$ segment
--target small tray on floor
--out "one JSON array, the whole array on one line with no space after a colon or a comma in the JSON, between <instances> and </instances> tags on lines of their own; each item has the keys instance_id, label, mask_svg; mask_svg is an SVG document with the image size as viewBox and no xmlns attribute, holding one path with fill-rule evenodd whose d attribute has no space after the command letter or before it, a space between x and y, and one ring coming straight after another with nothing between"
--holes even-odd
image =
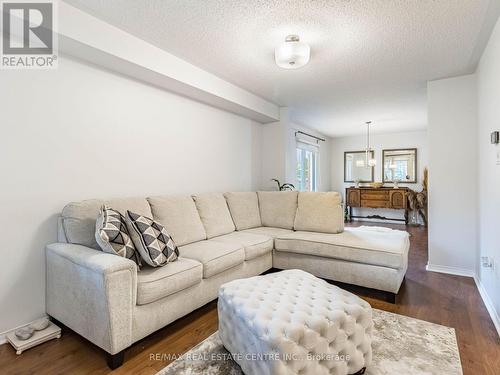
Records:
<instances>
[{"instance_id":1,"label":"small tray on floor","mask_svg":"<svg viewBox=\"0 0 500 375\"><path fill-rule=\"evenodd\" d=\"M17 338L14 332L11 332L5 336L7 339L14 348L16 350L16 354L20 355L24 351L31 348L43 343L52 339L61 337L61 328L56 325L52 322L50 322L49 326L43 330L39 331L35 331L32 337L26 340L21 340Z\"/></svg>"}]
</instances>

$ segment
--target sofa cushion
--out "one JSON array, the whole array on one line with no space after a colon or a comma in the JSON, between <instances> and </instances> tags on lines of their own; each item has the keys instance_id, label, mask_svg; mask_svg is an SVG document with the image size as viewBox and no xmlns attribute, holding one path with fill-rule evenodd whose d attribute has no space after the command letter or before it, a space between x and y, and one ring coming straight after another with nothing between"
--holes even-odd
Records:
<instances>
[{"instance_id":1,"label":"sofa cushion","mask_svg":"<svg viewBox=\"0 0 500 375\"><path fill-rule=\"evenodd\" d=\"M263 226L276 227L286 229L293 229L294 222L297 208L297 199L298 193L295 191L279 191L263 192L259 191L258 193L260 211L262 224Z\"/></svg>"},{"instance_id":2,"label":"sofa cushion","mask_svg":"<svg viewBox=\"0 0 500 375\"><path fill-rule=\"evenodd\" d=\"M407 232L394 230L373 230L362 228L346 228L344 232L337 234L329 234L313 232L306 232L298 231L290 234L278 236L275 240L275 250L279 251L311 255L321 257L331 258L373 265L383 266L398 269L405 267L407 261L407 257L409 246L409 236Z\"/></svg>"},{"instance_id":3,"label":"sofa cushion","mask_svg":"<svg viewBox=\"0 0 500 375\"><path fill-rule=\"evenodd\" d=\"M156 268L145 266L137 276L137 304L141 305L150 303L180 291L197 284L202 280L203 269L202 264L194 260L183 258L179 258L174 263L169 263L162 267Z\"/></svg>"},{"instance_id":4,"label":"sofa cushion","mask_svg":"<svg viewBox=\"0 0 500 375\"><path fill-rule=\"evenodd\" d=\"M225 199L222 193L204 193L206 194L193 195L193 199L206 232L207 238L209 239L213 237L233 232L235 227Z\"/></svg>"},{"instance_id":5,"label":"sofa cushion","mask_svg":"<svg viewBox=\"0 0 500 375\"><path fill-rule=\"evenodd\" d=\"M344 229L344 214L342 204L342 199L339 193L335 192L299 192L298 197L298 204L294 224L294 229L298 231L309 231L327 233L341 233Z\"/></svg>"},{"instance_id":6,"label":"sofa cushion","mask_svg":"<svg viewBox=\"0 0 500 375\"><path fill-rule=\"evenodd\" d=\"M240 264L244 263L245 255L243 247L239 244L234 244L219 242L212 240L205 240L179 247L181 256L187 258L196 260L203 264L203 277L208 278Z\"/></svg>"},{"instance_id":7,"label":"sofa cushion","mask_svg":"<svg viewBox=\"0 0 500 375\"><path fill-rule=\"evenodd\" d=\"M256 192L228 192L224 194L233 220L237 230L239 231L250 228L259 227L262 225L259 209L259 204L257 194Z\"/></svg>"},{"instance_id":8,"label":"sofa cushion","mask_svg":"<svg viewBox=\"0 0 500 375\"><path fill-rule=\"evenodd\" d=\"M127 226L135 246L139 252L143 260L149 265L153 267L160 267L177 260L179 253L178 249L168 233L163 226L154 220L144 216L134 213L129 210L126 217Z\"/></svg>"},{"instance_id":9,"label":"sofa cushion","mask_svg":"<svg viewBox=\"0 0 500 375\"><path fill-rule=\"evenodd\" d=\"M190 196L162 196L160 197L152 197L148 198L153 216L153 218L163 225L171 236L175 243L179 246L206 239L206 233L193 200Z\"/></svg>"},{"instance_id":10,"label":"sofa cushion","mask_svg":"<svg viewBox=\"0 0 500 375\"><path fill-rule=\"evenodd\" d=\"M100 200L96 199L77 202L71 202L64 207L61 215L64 232L66 238L69 243L78 244L100 250L95 238L95 230L96 220L103 203L124 215L128 209L151 218L152 215L149 203L145 198L120 198L109 200Z\"/></svg>"},{"instance_id":11,"label":"sofa cushion","mask_svg":"<svg viewBox=\"0 0 500 375\"><path fill-rule=\"evenodd\" d=\"M99 213L95 226L95 237L98 244L103 251L109 253L124 257L133 261L139 266L141 266L141 258L129 234L126 224L125 217L117 211L105 205L103 205Z\"/></svg>"},{"instance_id":12,"label":"sofa cushion","mask_svg":"<svg viewBox=\"0 0 500 375\"><path fill-rule=\"evenodd\" d=\"M215 237L211 240L218 241L242 246L245 251L245 260L253 259L268 253L272 251L274 244L273 238L268 236L259 234L251 233L240 232L235 232L221 236Z\"/></svg>"},{"instance_id":13,"label":"sofa cushion","mask_svg":"<svg viewBox=\"0 0 500 375\"><path fill-rule=\"evenodd\" d=\"M256 227L258 228L253 228L242 231L242 233L249 233L263 235L268 236L274 239L275 238L281 235L285 235L288 234L293 233L293 231L288 229L279 228L271 227Z\"/></svg>"}]
</instances>

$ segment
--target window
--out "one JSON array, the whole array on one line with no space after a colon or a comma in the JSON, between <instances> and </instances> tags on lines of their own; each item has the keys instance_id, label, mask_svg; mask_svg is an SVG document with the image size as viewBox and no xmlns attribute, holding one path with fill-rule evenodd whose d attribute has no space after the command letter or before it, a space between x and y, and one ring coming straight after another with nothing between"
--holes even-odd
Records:
<instances>
[{"instance_id":1,"label":"window","mask_svg":"<svg viewBox=\"0 0 500 375\"><path fill-rule=\"evenodd\" d=\"M300 142L297 142L297 147L296 151L297 155L297 166L296 170L297 176L297 187L299 191L317 191L318 187L319 158L319 147Z\"/></svg>"}]
</instances>

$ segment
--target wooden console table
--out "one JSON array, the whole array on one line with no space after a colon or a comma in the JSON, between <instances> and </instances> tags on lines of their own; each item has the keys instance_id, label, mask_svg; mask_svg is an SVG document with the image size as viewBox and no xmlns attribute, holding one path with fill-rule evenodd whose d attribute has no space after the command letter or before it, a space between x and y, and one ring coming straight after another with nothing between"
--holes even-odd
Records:
<instances>
[{"instance_id":1,"label":"wooden console table","mask_svg":"<svg viewBox=\"0 0 500 375\"><path fill-rule=\"evenodd\" d=\"M371 188L373 187L362 187L358 188L350 187L346 189L346 208L348 208L349 216L349 221L352 221L352 218L358 218L379 219L397 221L403 221L408 225L408 203L406 194L409 189L404 187L395 189L391 187ZM400 209L404 210L404 219L400 219L388 218L380 215L358 216L354 216L352 213L352 207L361 208L373 208L396 209Z\"/></svg>"}]
</instances>

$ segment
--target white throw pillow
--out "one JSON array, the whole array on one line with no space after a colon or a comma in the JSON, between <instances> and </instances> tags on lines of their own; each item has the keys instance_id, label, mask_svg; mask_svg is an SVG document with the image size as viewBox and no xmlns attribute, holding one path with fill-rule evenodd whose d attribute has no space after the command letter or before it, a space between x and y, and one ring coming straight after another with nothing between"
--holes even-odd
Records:
<instances>
[{"instance_id":1,"label":"white throw pillow","mask_svg":"<svg viewBox=\"0 0 500 375\"><path fill-rule=\"evenodd\" d=\"M295 231L309 231L327 233L340 233L344 231L344 215L341 195L336 192L300 192L298 195L298 206L294 224Z\"/></svg>"}]
</instances>

